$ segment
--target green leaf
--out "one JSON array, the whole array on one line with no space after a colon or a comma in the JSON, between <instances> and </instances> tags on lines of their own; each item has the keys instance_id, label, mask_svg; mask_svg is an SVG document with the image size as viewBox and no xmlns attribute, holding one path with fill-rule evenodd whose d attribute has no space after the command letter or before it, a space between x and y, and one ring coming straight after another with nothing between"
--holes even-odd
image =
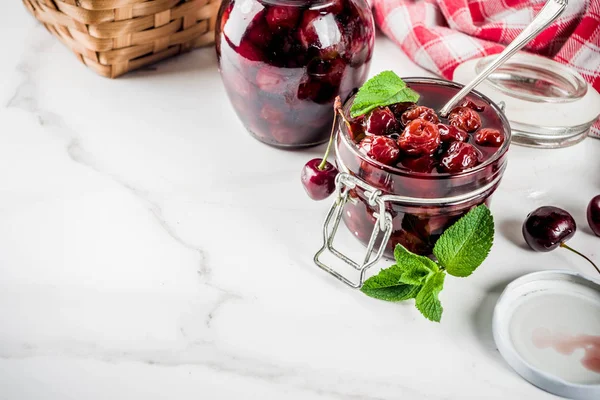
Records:
<instances>
[{"instance_id":1,"label":"green leaf","mask_svg":"<svg viewBox=\"0 0 600 400\"><path fill-rule=\"evenodd\" d=\"M493 243L494 233L494 221L490 210L483 204L471 210L443 233L436 243L433 252L441 266L445 268L449 274L459 277L465 277L470 275L485 259L489 253Z\"/></svg>"},{"instance_id":2,"label":"green leaf","mask_svg":"<svg viewBox=\"0 0 600 400\"><path fill-rule=\"evenodd\" d=\"M400 282L411 285L422 285L426 278L431 274L439 270L438 264L426 257L417 255L409 251L400 244L397 244L394 251L394 256L397 263L401 270L401 274L399 278Z\"/></svg>"},{"instance_id":3,"label":"green leaf","mask_svg":"<svg viewBox=\"0 0 600 400\"><path fill-rule=\"evenodd\" d=\"M419 286L410 285L400 282L400 278L402 273L402 269L396 265L392 265L391 267L381 270L378 275L373 276L365 281L361 289L362 292L371 297L388 301L400 301L409 299L415 297L419 291Z\"/></svg>"},{"instance_id":4,"label":"green leaf","mask_svg":"<svg viewBox=\"0 0 600 400\"><path fill-rule=\"evenodd\" d=\"M443 287L445 276L445 272L439 271L429 276L416 297L416 302L415 304L418 310L428 319L435 322L440 322L442 316L443 308L438 296Z\"/></svg>"},{"instance_id":5,"label":"green leaf","mask_svg":"<svg viewBox=\"0 0 600 400\"><path fill-rule=\"evenodd\" d=\"M359 90L353 102L350 112L352 118L365 114L378 107L385 106L401 102L411 102L416 103L419 98L419 94L407 87L405 82L392 71L384 71L367 81Z\"/></svg>"}]
</instances>

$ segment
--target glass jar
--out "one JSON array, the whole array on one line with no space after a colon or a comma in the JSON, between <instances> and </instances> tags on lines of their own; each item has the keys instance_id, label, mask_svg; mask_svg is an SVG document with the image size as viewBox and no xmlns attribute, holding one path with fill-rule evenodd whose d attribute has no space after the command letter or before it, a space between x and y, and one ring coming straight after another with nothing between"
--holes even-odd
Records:
<instances>
[{"instance_id":1,"label":"glass jar","mask_svg":"<svg viewBox=\"0 0 600 400\"><path fill-rule=\"evenodd\" d=\"M248 131L256 138L268 144L283 147L302 147L320 144L328 139L333 116L333 101L338 94L344 99L356 88L360 87L367 78L374 42L374 25L372 13L365 0L223 0L217 20L216 45L220 72L228 95L237 114Z\"/></svg>"},{"instance_id":2,"label":"glass jar","mask_svg":"<svg viewBox=\"0 0 600 400\"><path fill-rule=\"evenodd\" d=\"M324 224L324 245L314 258L317 265L354 287L361 286L364 276L364 271L378 261L381 256L392 258L396 244L401 244L411 251L421 255L431 255L435 243L443 231L474 207L484 203L489 205L493 192L497 189L507 164L507 153L511 139L511 129L502 109L485 96L473 91L465 98L476 103L485 105L484 111L480 112L482 127L499 129L505 135L504 143L498 148L479 148L483 153L483 162L475 167L460 173L420 173L385 165L365 155L350 137L345 122L340 122L336 139L336 162L340 173L336 179L337 197ZM439 110L463 85L432 78L403 78L408 86L420 94L419 104ZM353 261L334 248L332 241L341 218L351 233L367 246L367 255L363 263ZM355 283L323 263L318 259L325 248L361 273L359 283ZM346 102L345 109L347 114L353 98ZM372 251L376 253L372 258Z\"/></svg>"}]
</instances>

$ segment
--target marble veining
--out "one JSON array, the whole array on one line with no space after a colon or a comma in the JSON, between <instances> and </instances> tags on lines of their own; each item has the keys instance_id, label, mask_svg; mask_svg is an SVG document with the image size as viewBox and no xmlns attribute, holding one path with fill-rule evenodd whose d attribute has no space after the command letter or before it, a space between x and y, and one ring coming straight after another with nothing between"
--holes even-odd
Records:
<instances>
[{"instance_id":1,"label":"marble veining","mask_svg":"<svg viewBox=\"0 0 600 400\"><path fill-rule=\"evenodd\" d=\"M330 202L313 202L305 197L297 176L304 162L323 153L323 147L292 152L273 149L250 138L234 115L220 82L213 49L199 50L115 80L102 79L78 64L76 59L28 15L19 2L12 2L0 18L6 18L0 40L6 58L0 65L0 333L0 399L237 399L460 399L553 398L518 378L500 357L491 336L491 311L504 285L524 273L550 268L564 268L592 274L587 264L562 251L538 255L524 248L519 226L528 211L547 202L571 210L581 228L571 244L595 259L600 258L598 239L585 230L584 205L599 190L600 141L587 140L574 148L546 151L512 147L506 175L492 202L497 227L494 249L483 267L467 280L448 278L442 297L444 316L439 326L423 320L412 304L392 304L376 301L347 288L314 266L311 258L320 245L322 222ZM378 38L371 74L393 67L402 76L427 75L385 38ZM341 247L361 251L350 235L340 237Z\"/></svg>"}]
</instances>

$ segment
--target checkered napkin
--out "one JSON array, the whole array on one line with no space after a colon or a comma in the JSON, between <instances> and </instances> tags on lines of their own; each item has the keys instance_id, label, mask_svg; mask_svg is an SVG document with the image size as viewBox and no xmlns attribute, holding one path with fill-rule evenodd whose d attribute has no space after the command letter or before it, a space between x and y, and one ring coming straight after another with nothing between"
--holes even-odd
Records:
<instances>
[{"instance_id":1,"label":"checkered napkin","mask_svg":"<svg viewBox=\"0 0 600 400\"><path fill-rule=\"evenodd\" d=\"M457 65L467 60L501 52L506 44L510 42L528 25L543 6L547 0L372 0L376 23L383 32L400 46L404 52L421 66L450 80ZM569 0L568 6L560 17L526 46L524 50L550 57L575 69L600 93L600 0ZM600 120L592 127L592 135L600 138Z\"/></svg>"}]
</instances>

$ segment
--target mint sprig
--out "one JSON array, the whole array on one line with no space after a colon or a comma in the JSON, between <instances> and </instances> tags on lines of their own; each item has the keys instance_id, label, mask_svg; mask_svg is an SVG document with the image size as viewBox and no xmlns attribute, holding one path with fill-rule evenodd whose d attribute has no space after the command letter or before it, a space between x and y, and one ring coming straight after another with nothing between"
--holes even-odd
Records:
<instances>
[{"instance_id":1,"label":"mint sprig","mask_svg":"<svg viewBox=\"0 0 600 400\"><path fill-rule=\"evenodd\" d=\"M438 295L443 289L446 273L459 277L465 277L470 275L478 268L488 255L493 243L494 231L494 221L489 209L483 204L470 211L444 232L438 240L433 251L437 261L412 253L399 244L395 247L394 256L396 263L388 268L382 270L376 275L366 280L361 290L370 297L388 301L401 301L414 298L416 307L430 321L440 322L443 312L443 308Z\"/></svg>"},{"instance_id":2,"label":"mint sprig","mask_svg":"<svg viewBox=\"0 0 600 400\"><path fill-rule=\"evenodd\" d=\"M494 231L494 222L489 209L484 206L480 206L470 211L467 215L448 228L435 244L433 252L441 266L445 268L449 274L459 277L464 277L468 276L485 260L492 246Z\"/></svg>"},{"instance_id":3,"label":"mint sprig","mask_svg":"<svg viewBox=\"0 0 600 400\"><path fill-rule=\"evenodd\" d=\"M392 71L385 71L366 81L356 94L350 110L350 115L354 118L367 113L376 108L402 102L409 102L416 103L419 98L419 94L408 87L405 82Z\"/></svg>"}]
</instances>

